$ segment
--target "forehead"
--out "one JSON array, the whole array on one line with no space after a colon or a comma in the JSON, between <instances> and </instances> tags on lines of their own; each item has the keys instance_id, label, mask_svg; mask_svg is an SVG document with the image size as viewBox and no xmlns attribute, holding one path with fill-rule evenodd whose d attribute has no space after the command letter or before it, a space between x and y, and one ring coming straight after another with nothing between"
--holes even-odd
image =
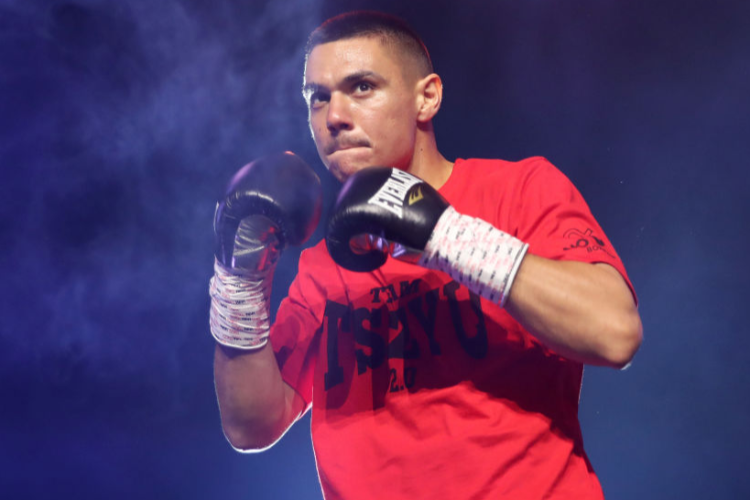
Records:
<instances>
[{"instance_id":1,"label":"forehead","mask_svg":"<svg viewBox=\"0 0 750 500\"><path fill-rule=\"evenodd\" d=\"M318 45L311 52L306 63L304 79L306 84L333 85L350 74L358 72L369 71L375 72L387 77L391 77L402 74L397 57L378 36L368 36L339 40Z\"/></svg>"}]
</instances>

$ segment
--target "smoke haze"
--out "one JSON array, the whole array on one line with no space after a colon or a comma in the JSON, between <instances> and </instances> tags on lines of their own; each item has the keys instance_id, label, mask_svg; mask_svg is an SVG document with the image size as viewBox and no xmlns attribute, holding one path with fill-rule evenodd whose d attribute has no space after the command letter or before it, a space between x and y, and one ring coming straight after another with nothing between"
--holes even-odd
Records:
<instances>
[{"instance_id":1,"label":"smoke haze","mask_svg":"<svg viewBox=\"0 0 750 500\"><path fill-rule=\"evenodd\" d=\"M750 10L745 2L484 2L304 1L92 0L66 1L4 0L0 6L0 261L3 281L0 309L0 490L25 498L67 497L320 498L306 417L273 449L260 455L236 455L222 438L212 386L212 340L208 331L208 280L212 272L212 218L217 196L236 169L260 155L292 149L318 171L329 203L338 186L317 159L300 93L306 35L326 17L351 8L377 8L405 17L423 36L445 85L445 103L435 123L440 150L449 158L546 156L575 182L621 255L638 292L646 339L633 367L623 373L587 368L580 415L589 454L609 499L748 497L750 482L740 465L749 462L746 393L750 378L744 356L750 349L748 307L750 268L747 264L750 175L746 165L750 150ZM276 274L273 301L276 308L296 272L299 249L288 250Z\"/></svg>"}]
</instances>

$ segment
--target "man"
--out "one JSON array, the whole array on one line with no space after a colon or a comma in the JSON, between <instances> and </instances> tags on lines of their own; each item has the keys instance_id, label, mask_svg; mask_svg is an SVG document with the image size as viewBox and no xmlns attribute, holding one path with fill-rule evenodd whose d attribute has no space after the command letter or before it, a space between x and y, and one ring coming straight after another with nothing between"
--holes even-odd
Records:
<instances>
[{"instance_id":1,"label":"man","mask_svg":"<svg viewBox=\"0 0 750 500\"><path fill-rule=\"evenodd\" d=\"M432 125L442 100L442 84L420 39L399 20L377 13L351 13L328 20L310 36L302 91L309 106L309 124L322 162L346 187L347 197L373 183L366 180L374 165L390 167L378 192L395 182L404 184L403 211L427 197L442 208L435 213L417 217L430 236L417 263L392 258L371 272L353 272L333 262L324 242L302 253L298 274L269 334L266 318L269 275L254 275L256 295L247 318L265 318L246 331L225 335L212 318L212 332L219 342L215 358L216 384L225 435L236 449L261 450L270 446L307 410L312 408L312 436L321 483L326 499L412 498L603 498L601 487L584 452L577 411L583 363L622 368L630 362L641 342L641 325L632 290L621 261L571 182L542 157L512 163L496 160L446 160L438 151ZM218 263L213 295L216 317L231 316L232 300L221 302L237 273ZM359 207L377 205L375 195L339 203L333 218L352 218ZM399 218L386 219L386 206L375 216L383 227L401 224ZM258 231L254 241L264 241L268 232Z\"/></svg>"}]
</instances>

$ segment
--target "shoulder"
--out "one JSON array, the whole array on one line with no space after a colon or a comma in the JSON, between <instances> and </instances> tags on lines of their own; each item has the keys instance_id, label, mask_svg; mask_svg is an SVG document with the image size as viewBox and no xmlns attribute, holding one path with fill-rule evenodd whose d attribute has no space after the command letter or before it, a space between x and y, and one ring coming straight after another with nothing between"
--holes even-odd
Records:
<instances>
[{"instance_id":1,"label":"shoulder","mask_svg":"<svg viewBox=\"0 0 750 500\"><path fill-rule=\"evenodd\" d=\"M340 287L335 264L328 253L324 239L313 246L302 250L298 263L297 273L289 290L289 298L292 303L299 303L311 310L318 311L329 297Z\"/></svg>"},{"instance_id":2,"label":"shoulder","mask_svg":"<svg viewBox=\"0 0 750 500\"><path fill-rule=\"evenodd\" d=\"M313 246L305 249L301 252L299 264L299 273L318 274L322 271L325 272L331 272L336 265L329 255L325 241L325 237Z\"/></svg>"},{"instance_id":3,"label":"shoulder","mask_svg":"<svg viewBox=\"0 0 750 500\"><path fill-rule=\"evenodd\" d=\"M298 272L297 276L299 280L312 284L317 288L325 291L324 295L329 296L334 296L343 287L343 281L342 270L334 261L330 255L324 238L313 246L306 249L301 252L299 260Z\"/></svg>"},{"instance_id":4,"label":"shoulder","mask_svg":"<svg viewBox=\"0 0 750 500\"><path fill-rule=\"evenodd\" d=\"M477 158L457 159L454 165L454 176L450 180L451 185L447 187L446 191L460 191L480 189L480 190L507 191L513 193L519 193L533 185L552 187L562 184L570 184L566 176L545 157L535 156L516 161L510 161L499 159L483 159Z\"/></svg>"},{"instance_id":5,"label":"shoulder","mask_svg":"<svg viewBox=\"0 0 750 500\"><path fill-rule=\"evenodd\" d=\"M540 175L557 175L561 173L547 158L540 156L535 156L516 161L511 161L499 159L482 159L478 158L460 159L456 159L454 169L458 176L469 176L475 178L491 178L489 179L501 178L507 180L511 180L515 178L522 178Z\"/></svg>"}]
</instances>

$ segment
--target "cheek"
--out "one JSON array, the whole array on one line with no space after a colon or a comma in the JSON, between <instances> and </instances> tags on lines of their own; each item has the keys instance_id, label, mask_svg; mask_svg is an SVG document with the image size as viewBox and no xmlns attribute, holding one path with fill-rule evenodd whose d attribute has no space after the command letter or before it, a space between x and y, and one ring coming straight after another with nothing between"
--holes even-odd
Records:
<instances>
[{"instance_id":1,"label":"cheek","mask_svg":"<svg viewBox=\"0 0 750 500\"><path fill-rule=\"evenodd\" d=\"M413 129L415 124L415 117L408 113L407 103L396 103L382 110L368 119L371 130L375 133L375 137L388 143L390 147L396 147L401 150L401 143L404 143L404 147L408 147L408 143L411 136L409 131Z\"/></svg>"},{"instance_id":2,"label":"cheek","mask_svg":"<svg viewBox=\"0 0 750 500\"><path fill-rule=\"evenodd\" d=\"M317 121L314 117L310 117L308 121L309 130L318 150L320 150L322 147L321 141L324 136L323 134L324 130L321 126L318 119Z\"/></svg>"},{"instance_id":3,"label":"cheek","mask_svg":"<svg viewBox=\"0 0 750 500\"><path fill-rule=\"evenodd\" d=\"M414 118L403 112L403 110L396 110L389 118L383 130L383 138L388 144L392 154L400 158L411 153L411 150L414 146L414 141L415 123Z\"/></svg>"}]
</instances>

